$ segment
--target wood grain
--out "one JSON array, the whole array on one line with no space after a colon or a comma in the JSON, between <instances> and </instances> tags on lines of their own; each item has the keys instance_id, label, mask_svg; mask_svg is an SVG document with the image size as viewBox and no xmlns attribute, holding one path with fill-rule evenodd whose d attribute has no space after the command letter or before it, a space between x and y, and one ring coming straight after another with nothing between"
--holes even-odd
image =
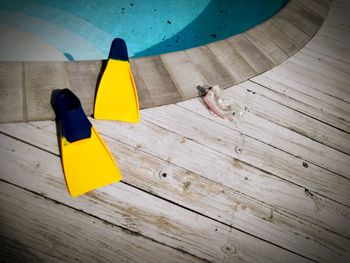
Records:
<instances>
[{"instance_id":1,"label":"wood grain","mask_svg":"<svg viewBox=\"0 0 350 263\"><path fill-rule=\"evenodd\" d=\"M65 62L64 66L67 73L67 77L70 89L78 96L82 104L84 111L87 115L92 115L95 96L96 91L99 83L100 78L102 75L104 70L103 65L107 61L77 61L75 62Z\"/></svg>"},{"instance_id":2,"label":"wood grain","mask_svg":"<svg viewBox=\"0 0 350 263\"><path fill-rule=\"evenodd\" d=\"M256 72L239 53L231 46L227 40L218 41L210 44L208 44L208 48L212 51L224 67L230 72L237 83L241 82L256 74Z\"/></svg>"},{"instance_id":3,"label":"wood grain","mask_svg":"<svg viewBox=\"0 0 350 263\"><path fill-rule=\"evenodd\" d=\"M284 205L280 202L279 207L266 205L266 200L259 202L243 194L233 191L229 187L207 180L199 175L171 164L169 159L163 161L144 152L149 150L141 142L135 146L129 146L109 138L105 138L110 149L117 159L126 182L175 202L226 223L233 224L244 231L254 235L258 234L265 239L297 252L318 260L334 257L333 251L337 250L340 255L345 255L343 250L338 250L346 240L339 240L340 237L307 222L299 218L295 218L294 212L285 214L286 209L290 208L292 202ZM1 125L3 131L8 132L22 140L34 143L39 147L58 154L58 149L56 144L54 123L33 123L37 128L27 124L15 124ZM248 167L243 163L237 161L231 169L239 169L240 173ZM286 200L290 199L293 194L287 190L285 185L275 186L287 192ZM294 203L300 206L300 197L304 196L304 189L295 192L299 200ZM260 189L265 184L271 189L272 182L266 182L256 187ZM257 184L256 177L249 175L249 180ZM321 205L326 204L319 199L315 199ZM248 176L247 172L243 172L242 176ZM310 198L306 194L305 201ZM322 247L318 247L321 239ZM247 183L245 179L239 182ZM342 262L342 256L337 259ZM300 238L307 234L307 238ZM323 246L331 248L325 250ZM282 195L277 198L281 201ZM340 242L336 247L332 246ZM295 231L301 234L296 235ZM300 221L304 223L296 224ZM319 241L314 243L314 239Z\"/></svg>"},{"instance_id":4,"label":"wood grain","mask_svg":"<svg viewBox=\"0 0 350 263\"><path fill-rule=\"evenodd\" d=\"M2 179L59 202L88 214L142 235L201 258L220 262L224 260L234 261L240 258L247 261L262 262L266 259L272 262L310 262L304 258L232 228L163 200L150 195L145 192L122 183L105 187L75 199L69 198L65 185L58 157L49 153L2 135L0 135L2 148L1 152ZM7 162L8 158L12 159L15 155L16 162ZM21 161L21 157L28 161Z\"/></svg>"},{"instance_id":5,"label":"wood grain","mask_svg":"<svg viewBox=\"0 0 350 263\"><path fill-rule=\"evenodd\" d=\"M233 169L234 162L232 157L221 153L211 147L207 147L193 140L193 137L187 138L172 131L168 131L160 127L161 123L153 124L149 123L139 124L137 128L128 126L115 124L111 125L104 122L94 122L94 125L104 134L110 137L126 142L134 147L141 147L147 152L164 160L227 186L237 191L241 192L270 204L276 207L283 207L286 209L292 209L294 214L302 217L322 225L337 232L349 235L349 230L347 226L339 224L334 224L331 222L346 222L349 215L348 208L335 202L317 195L327 208L324 210L315 209L315 202L307 195L305 195L305 189L295 185L285 184L283 180L277 179L269 174L248 164L241 164L239 171ZM245 136L239 144L229 144L235 152L236 145L243 148L248 146L244 144ZM342 199L348 200L346 188L344 185ZM321 217L317 216L315 221L315 217L308 213L316 213L326 213ZM222 136L216 137L215 135L213 139L207 142L211 144L214 139L219 143ZM197 133L204 131L196 126L193 130L197 129ZM297 202L292 201L291 196L295 196ZM292 193L285 189L292 187ZM303 205L309 206L309 209L303 209ZM279 199L275 197L277 193L280 193ZM183 158L189 154L192 158ZM302 166L302 161L298 161L299 165ZM215 159L215 166L211 165ZM270 186L274 186L274 190L271 190ZM235 153L235 157L241 155ZM282 165L288 165L287 161ZM307 186L313 186L309 182ZM207 141L210 137L206 136ZM278 173L278 177L282 176Z\"/></svg>"},{"instance_id":6,"label":"wood grain","mask_svg":"<svg viewBox=\"0 0 350 263\"><path fill-rule=\"evenodd\" d=\"M272 68L274 64L271 59L267 57L252 43L243 35L239 35L232 37L227 39L227 40L235 51L239 53L256 72L263 72L267 69L268 69Z\"/></svg>"},{"instance_id":7,"label":"wood grain","mask_svg":"<svg viewBox=\"0 0 350 263\"><path fill-rule=\"evenodd\" d=\"M207 85L209 84L202 73L197 69L196 65L189 55L184 51L180 51L178 52L174 52L161 55L160 56L163 62L181 95L184 100L192 98L198 96L197 85Z\"/></svg>"},{"instance_id":8,"label":"wood grain","mask_svg":"<svg viewBox=\"0 0 350 263\"><path fill-rule=\"evenodd\" d=\"M223 65L217 58L213 52L206 46L202 46L200 47L194 48L186 50L186 52L191 58L193 62L196 67L202 74L209 84L210 85L214 85L214 84L218 85L222 87L227 87L231 84L236 82L232 75Z\"/></svg>"},{"instance_id":9,"label":"wood grain","mask_svg":"<svg viewBox=\"0 0 350 263\"><path fill-rule=\"evenodd\" d=\"M264 36L266 38L270 40L271 41L283 51L287 56L291 56L295 54L300 48L300 45L293 39L289 37L286 33L286 32L280 30L271 22L273 21L267 21L262 24L256 27L256 29L260 31Z\"/></svg>"},{"instance_id":10,"label":"wood grain","mask_svg":"<svg viewBox=\"0 0 350 263\"><path fill-rule=\"evenodd\" d=\"M297 45L304 46L309 40L309 36L300 29L291 23L286 19L284 14L282 14L278 13L278 14L274 16L274 19L270 21L273 25L292 39L296 42L299 44Z\"/></svg>"},{"instance_id":11,"label":"wood grain","mask_svg":"<svg viewBox=\"0 0 350 263\"><path fill-rule=\"evenodd\" d=\"M280 63L288 58L287 54L282 51L272 40L261 31L259 26L256 27L243 33L244 36L252 43L270 60L276 65Z\"/></svg>"},{"instance_id":12,"label":"wood grain","mask_svg":"<svg viewBox=\"0 0 350 263\"><path fill-rule=\"evenodd\" d=\"M200 259L154 241L136 233L119 227L56 202L7 183L0 181L0 199L1 243L0 254L5 262L13 261L32 262L46 261L55 262L114 262L119 261L138 262L142 261L147 262L203 262Z\"/></svg>"},{"instance_id":13,"label":"wood grain","mask_svg":"<svg viewBox=\"0 0 350 263\"><path fill-rule=\"evenodd\" d=\"M130 63L135 83L137 87L138 97L139 101L139 105L140 109L153 107L155 105L152 99L144 81L143 80L139 75L139 71L136 63L131 58Z\"/></svg>"},{"instance_id":14,"label":"wood grain","mask_svg":"<svg viewBox=\"0 0 350 263\"><path fill-rule=\"evenodd\" d=\"M0 94L1 104L0 102L1 120L4 122L18 121L27 120L27 115L26 100L24 84L23 67L23 63L17 62L11 63L0 63Z\"/></svg>"},{"instance_id":15,"label":"wood grain","mask_svg":"<svg viewBox=\"0 0 350 263\"><path fill-rule=\"evenodd\" d=\"M287 21L294 25L309 36L310 37L311 37L316 33L318 29L321 25L323 20L322 17L319 16L303 5L300 5L296 0L292 0L285 6L287 7L283 8L279 14L284 17Z\"/></svg>"},{"instance_id":16,"label":"wood grain","mask_svg":"<svg viewBox=\"0 0 350 263\"><path fill-rule=\"evenodd\" d=\"M187 102L181 103L180 106L228 128L232 129L234 133L242 134L241 137L250 137L245 139L247 144L261 149L253 150L261 153L260 162L266 158L266 163L271 163L272 160L277 163L285 163L279 158L283 158L289 159L287 167L281 167L280 172L295 162L295 166L290 168L293 173L296 172L301 174L308 173L314 174L315 183L319 181L317 179L324 176L325 182L329 182L329 188L321 188L328 193L330 188L334 188L332 198L339 196L337 189L343 183L348 184L348 181L341 178L342 176L349 177L349 156L305 137L295 132L285 128L253 114L253 112L246 112L243 118L234 123L226 122L212 116L203 106L200 102L192 102ZM346 203L348 198L347 190L346 186L343 190L343 198ZM331 187L330 185L334 178L341 181ZM272 172L272 168L258 166ZM257 144L256 140L265 143L263 144ZM288 154L280 153L279 149ZM305 167L304 161L307 165L307 170ZM299 182L298 184L304 185L304 183ZM256 165L252 160L251 164ZM286 171L286 176L290 173ZM319 169L321 167L326 169ZM333 173L336 172L338 176Z\"/></svg>"},{"instance_id":17,"label":"wood grain","mask_svg":"<svg viewBox=\"0 0 350 263\"><path fill-rule=\"evenodd\" d=\"M306 115L301 112L291 109L287 106L284 106L279 103L269 99L272 93L256 84L251 82L249 83L243 83L236 87L229 90L228 95L240 101L241 104L247 106L248 110L256 115L266 119L272 122L296 132L311 139L326 145L332 148L340 151L346 154L350 154L350 147L349 134L317 120ZM259 94L258 90L262 90L263 93L268 94L267 97Z\"/></svg>"},{"instance_id":18,"label":"wood grain","mask_svg":"<svg viewBox=\"0 0 350 263\"><path fill-rule=\"evenodd\" d=\"M298 4L299 4L307 8L318 15L319 16L324 18L327 16L329 7L330 1L326 1L320 0L322 1L313 0L305 1L297 0Z\"/></svg>"},{"instance_id":19,"label":"wood grain","mask_svg":"<svg viewBox=\"0 0 350 263\"><path fill-rule=\"evenodd\" d=\"M28 120L37 120L54 119L54 113L50 103L52 91L56 89L70 88L67 74L65 68L64 63L60 62L53 63L39 62L25 62L24 65L24 86L26 90L26 94L27 104L26 102L27 110Z\"/></svg>"},{"instance_id":20,"label":"wood grain","mask_svg":"<svg viewBox=\"0 0 350 263\"><path fill-rule=\"evenodd\" d=\"M134 64L136 65L138 73L138 78L142 79L142 83L144 83L150 97L155 107L156 106L173 103L182 100L181 93L177 89L173 81L163 63L159 57L150 57L146 58L134 59ZM135 83L138 85L140 83Z\"/></svg>"}]
</instances>

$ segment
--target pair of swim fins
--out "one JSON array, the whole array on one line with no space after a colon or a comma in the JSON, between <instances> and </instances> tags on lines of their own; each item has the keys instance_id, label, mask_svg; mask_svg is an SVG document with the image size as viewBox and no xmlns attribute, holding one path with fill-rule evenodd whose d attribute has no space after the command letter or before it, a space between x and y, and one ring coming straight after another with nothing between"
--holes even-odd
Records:
<instances>
[{"instance_id":1,"label":"pair of swim fins","mask_svg":"<svg viewBox=\"0 0 350 263\"><path fill-rule=\"evenodd\" d=\"M59 126L60 138L60 149L63 168L68 189L71 196L75 197L95 189L121 180L122 176L112 155L102 139L96 130L89 121L84 112L79 99L68 89L63 89L55 92L53 100L53 106ZM124 40L118 38L112 42L111 49L105 70L102 76L98 89L95 102L94 113L94 119L116 120L130 122L139 122L139 107L136 87L130 67L126 45Z\"/></svg>"}]
</instances>

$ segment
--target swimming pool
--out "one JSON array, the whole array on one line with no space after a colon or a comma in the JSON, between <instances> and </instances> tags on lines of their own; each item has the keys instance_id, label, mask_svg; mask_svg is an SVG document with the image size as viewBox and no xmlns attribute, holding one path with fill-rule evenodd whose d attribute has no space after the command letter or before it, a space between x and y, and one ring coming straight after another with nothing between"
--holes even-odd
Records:
<instances>
[{"instance_id":1,"label":"swimming pool","mask_svg":"<svg viewBox=\"0 0 350 263\"><path fill-rule=\"evenodd\" d=\"M111 41L116 37L124 38L128 45L130 56L137 57L155 55L195 47L226 38L244 31L262 22L272 16L284 5L287 0L182 0L175 1L167 0L148 1L144 0L102 0L98 1L88 0L84 1L74 0L1 0L0 5L0 32L2 39L0 54L0 60L95 60L107 58Z\"/></svg>"}]
</instances>

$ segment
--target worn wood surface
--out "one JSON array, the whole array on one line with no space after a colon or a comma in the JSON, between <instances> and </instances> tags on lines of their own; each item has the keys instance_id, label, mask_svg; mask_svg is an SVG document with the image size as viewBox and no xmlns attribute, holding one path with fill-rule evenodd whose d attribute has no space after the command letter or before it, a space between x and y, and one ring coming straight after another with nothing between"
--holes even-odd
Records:
<instances>
[{"instance_id":1,"label":"worn wood surface","mask_svg":"<svg viewBox=\"0 0 350 263\"><path fill-rule=\"evenodd\" d=\"M0 97L3 103L0 103L1 116L2 122L21 121L26 121L27 118L24 112L26 109L26 101L25 94L23 94L23 83L24 79L23 72L23 63L0 63L0 80L1 78L0 87Z\"/></svg>"},{"instance_id":2,"label":"worn wood surface","mask_svg":"<svg viewBox=\"0 0 350 263\"><path fill-rule=\"evenodd\" d=\"M144 236L204 259L221 262L225 259L231 261L241 258L246 261L261 262L268 258L272 262L279 262L283 260L289 262L310 262L304 258L268 243L204 216L200 215L159 198L152 196L147 193L127 184L122 183L108 186L75 199L68 197L58 156L39 149L8 137L1 135L2 154L1 152L2 180L6 181L56 201L110 223L127 229L135 234ZM28 171L35 176L35 181L27 176ZM17 161L10 164L7 160L15 158ZM40 162L36 161L39 156ZM24 162L28 166L23 166Z\"/></svg>"},{"instance_id":3,"label":"worn wood surface","mask_svg":"<svg viewBox=\"0 0 350 263\"><path fill-rule=\"evenodd\" d=\"M51 121L0 124L0 189L1 255L13 260L38 261L99 261L155 262L159 261L190 262L204 261L217 262L348 262L350 254L350 125L350 95L348 90L350 57L345 48L350 35L350 20L345 16L350 9L350 1L339 0L332 3L329 16L315 37L300 51L275 68L240 84L227 89L223 92L239 103L246 113L231 123L212 115L199 98L161 107L141 111L141 122L137 124L90 120L102 136L117 161L124 178L122 182L101 188L78 198L72 198L68 195L60 162L55 123ZM230 70L221 72L222 76L235 79L249 78L255 70L239 51L225 57L222 51L231 48L230 40L224 40L195 52L183 52L177 56L167 53L149 64L153 71L167 71L170 76L184 76L168 87L161 86L164 79L136 76L137 80L151 86L138 91L151 99L143 101L154 107L158 101L150 101L158 89L183 99L196 94L191 89L199 82L211 84L204 72L218 63L227 69L240 65L247 70L246 75L233 74ZM249 33L245 33L240 41L254 43L255 51L265 57L275 44L281 52L273 55L276 60L281 54L292 54L295 46L301 46L302 35L312 32L310 27L304 34L298 26L280 17L279 23L272 23L274 30L259 25L262 40L249 39ZM325 16L329 1L296 1L298 8L307 7L305 21ZM293 34L300 32L300 38L285 34L294 41L279 45L273 41L259 49L260 41L268 41L269 37L283 31L283 27L293 28ZM209 53L221 58L213 64L202 56ZM193 81L186 82L186 70L194 70ZM202 68L191 60L191 55L202 59ZM131 61L132 67L140 67L139 62ZM184 68L179 67L174 61L184 63ZM295 15L295 9L288 10Z\"/></svg>"},{"instance_id":4,"label":"worn wood surface","mask_svg":"<svg viewBox=\"0 0 350 263\"><path fill-rule=\"evenodd\" d=\"M320 27L328 11L328 4L324 1L309 0L303 1L290 0L283 9L267 21L243 33L218 42L195 48L163 55L132 59L130 61L138 92L141 109L174 103L200 96L196 86L205 84L212 85L220 85L223 89L241 82L248 78L262 73L274 67L298 51L311 39ZM51 92L55 89L68 88L77 94L87 115L92 115L95 95L106 61L74 61L72 62L17 62L9 63L0 61L0 94L6 94L6 96L0 96L0 104L4 113L0 115L0 123L21 121L50 120L54 119L54 114L50 104Z\"/></svg>"},{"instance_id":5,"label":"worn wood surface","mask_svg":"<svg viewBox=\"0 0 350 263\"><path fill-rule=\"evenodd\" d=\"M213 175L222 171L206 165L194 172L175 160L181 158L172 156L170 161L165 154L156 155L144 141L136 138L137 145L132 141L107 136L105 140L118 162L126 183L139 187L166 199L174 200L181 205L195 210L207 216L229 225L233 224L250 233L285 247L292 247L297 251L317 259L331 255L329 250L322 250L322 246L331 247L335 250L348 240L340 238L322 227L317 227L319 223L311 224L306 220L302 220L301 224L296 225L295 221L301 221L301 216L295 217L295 213L306 213L301 211L307 207L310 211L309 218L314 217L320 212L316 212L314 200L304 193L306 189L297 187L271 177L263 180L259 177L262 173L238 161L234 161L234 167L241 167L235 174L236 181L229 179L233 171L226 175L226 179L219 180L214 177L206 179L204 170L208 168ZM50 122L40 129L36 124L31 125L25 124L21 125L17 124L2 125L2 132L8 132L12 131L12 135L26 142L34 142L39 147L54 153L59 153L55 143L55 130L54 123ZM330 203L328 204L333 206L322 214L333 222L346 223L346 218L341 216L329 217L335 210L342 209L342 213L347 213L345 209ZM259 195L269 192L272 184L276 185L274 196L259 199ZM157 135L151 135L149 130L147 139L153 142L157 139ZM307 238L295 234L298 228L299 234L305 231L309 233ZM113 133L124 134L123 130L114 128ZM237 189L243 180L247 186L243 189ZM328 201L320 198L318 202L324 205ZM341 261L345 251L339 250ZM333 247L329 241L329 238L333 242L339 244ZM196 155L192 153L193 159L197 164ZM280 205L288 203L288 209ZM323 256L318 254L320 250L324 251ZM106 130L100 126L95 125L100 130ZM278 202L271 201L278 196ZM142 128L138 130L140 134L144 132ZM167 144L163 144L163 148L169 148ZM129 133L131 129L126 129L125 133ZM140 137L133 133L131 137ZM307 228L311 227L316 229L311 231ZM33 140L40 137L40 142ZM167 141L173 142L167 138L162 139ZM134 166L139 162L142 166ZM284 193L276 189L284 189ZM157 143L152 145L157 149ZM296 198L298 202L292 205ZM322 235L319 234L322 228ZM207 151L207 156L211 153ZM249 180L244 178L249 176ZM295 199L291 200L292 195Z\"/></svg>"},{"instance_id":6,"label":"worn wood surface","mask_svg":"<svg viewBox=\"0 0 350 263\"><path fill-rule=\"evenodd\" d=\"M142 258L144 262L202 262L202 260L138 234L131 234L131 231L82 212L47 198L2 181L0 181L0 209L1 215L1 231L0 235L1 241L0 254L3 262L117 262L134 262Z\"/></svg>"}]
</instances>

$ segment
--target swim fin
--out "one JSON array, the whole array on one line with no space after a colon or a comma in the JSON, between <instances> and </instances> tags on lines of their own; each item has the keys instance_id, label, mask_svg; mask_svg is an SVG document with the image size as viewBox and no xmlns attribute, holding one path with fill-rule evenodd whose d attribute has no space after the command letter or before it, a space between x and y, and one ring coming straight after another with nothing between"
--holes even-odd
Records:
<instances>
[{"instance_id":1,"label":"swim fin","mask_svg":"<svg viewBox=\"0 0 350 263\"><path fill-rule=\"evenodd\" d=\"M94 119L116 120L128 122L139 122L140 115L139 112L139 107L137 91L136 87L129 62L128 52L125 41L123 39L115 38L112 43L106 68L102 76L97 92L94 110Z\"/></svg>"},{"instance_id":2,"label":"swim fin","mask_svg":"<svg viewBox=\"0 0 350 263\"><path fill-rule=\"evenodd\" d=\"M70 193L74 197L80 195L97 188L120 180L122 178L116 163L104 142L86 116L83 110L79 99L69 89L57 90L53 98L53 105L59 125L60 139L60 147L62 163L67 185Z\"/></svg>"}]
</instances>

